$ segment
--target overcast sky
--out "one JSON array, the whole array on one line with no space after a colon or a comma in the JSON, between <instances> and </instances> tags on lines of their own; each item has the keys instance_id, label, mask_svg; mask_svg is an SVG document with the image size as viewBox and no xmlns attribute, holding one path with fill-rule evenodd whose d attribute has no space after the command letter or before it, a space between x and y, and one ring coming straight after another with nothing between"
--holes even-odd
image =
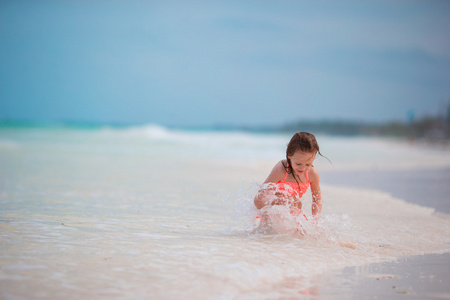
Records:
<instances>
[{"instance_id":1,"label":"overcast sky","mask_svg":"<svg viewBox=\"0 0 450 300\"><path fill-rule=\"evenodd\" d=\"M58 121L64 120L105 122L150 123L173 126L186 126L222 124L281 124L289 121L335 119L377 121L406 120L409 111L414 111L416 117L439 114L450 102L450 1L260 1L79 1L0 1L0 118Z\"/></svg>"}]
</instances>

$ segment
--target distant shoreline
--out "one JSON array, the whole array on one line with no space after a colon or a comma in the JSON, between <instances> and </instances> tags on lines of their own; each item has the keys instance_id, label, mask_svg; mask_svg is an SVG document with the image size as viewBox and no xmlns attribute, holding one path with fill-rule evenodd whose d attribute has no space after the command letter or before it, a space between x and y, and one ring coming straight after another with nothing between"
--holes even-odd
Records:
<instances>
[{"instance_id":1,"label":"distant shoreline","mask_svg":"<svg viewBox=\"0 0 450 300\"><path fill-rule=\"evenodd\" d=\"M201 131L240 131L258 133L289 133L299 131L306 131L318 134L333 136L369 136L403 138L410 140L424 140L432 142L437 142L450 143L450 116L446 117L429 117L408 122L393 121L380 123L372 123L360 121L327 120L319 121L301 121L276 125L260 126L220 124L209 126L162 126L169 129ZM28 120L0 119L0 128L63 128L86 129L100 129L106 127L122 129L133 127L150 125L148 124L158 125L150 122L146 123L95 122L87 121L42 121Z\"/></svg>"},{"instance_id":2,"label":"distant shoreline","mask_svg":"<svg viewBox=\"0 0 450 300\"><path fill-rule=\"evenodd\" d=\"M372 136L387 137L404 138L412 140L421 139L425 139L431 141L450 141L450 110L447 117L428 117L416 120L412 120L408 122L394 121L374 123L359 121L332 120L314 121L302 121L287 123L283 125L275 126L236 126L218 125L213 128L220 130L240 130L256 132L273 132L282 133L286 132L307 131L316 134L320 134L334 136Z\"/></svg>"}]
</instances>

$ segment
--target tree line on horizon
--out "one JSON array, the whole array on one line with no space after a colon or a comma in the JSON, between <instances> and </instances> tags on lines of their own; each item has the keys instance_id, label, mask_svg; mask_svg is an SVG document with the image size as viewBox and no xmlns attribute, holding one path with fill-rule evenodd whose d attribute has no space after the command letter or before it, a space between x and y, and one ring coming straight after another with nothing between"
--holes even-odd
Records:
<instances>
[{"instance_id":1,"label":"tree line on horizon","mask_svg":"<svg viewBox=\"0 0 450 300\"><path fill-rule=\"evenodd\" d=\"M304 121L302 120L285 124L280 126L241 127L236 129L261 132L274 132L281 133L286 132L307 131L316 134L348 136L381 136L414 139L424 139L436 141L450 141L450 104L449 104L444 116L430 116L417 119L413 119L409 121L393 121L381 123L372 123L361 121L328 120L318 121ZM234 128L224 126L220 126L215 129L221 129L225 130Z\"/></svg>"},{"instance_id":2,"label":"tree line on horizon","mask_svg":"<svg viewBox=\"0 0 450 300\"><path fill-rule=\"evenodd\" d=\"M270 131L282 132L303 131L308 131L317 134L353 136L361 135L372 136L383 136L402 137L414 139L425 138L435 140L441 140L450 139L450 121L428 117L418 120L407 122L394 121L385 123L377 124L361 122L343 121L301 121L287 124L274 128Z\"/></svg>"},{"instance_id":3,"label":"tree line on horizon","mask_svg":"<svg viewBox=\"0 0 450 300\"><path fill-rule=\"evenodd\" d=\"M273 129L278 132L308 131L318 134L352 136L362 135L371 136L382 136L397 137L413 139L444 140L450 140L450 105L448 105L445 116L430 116L415 120L414 119L407 122L395 121L380 123L374 123L351 121L301 121L289 123Z\"/></svg>"}]
</instances>

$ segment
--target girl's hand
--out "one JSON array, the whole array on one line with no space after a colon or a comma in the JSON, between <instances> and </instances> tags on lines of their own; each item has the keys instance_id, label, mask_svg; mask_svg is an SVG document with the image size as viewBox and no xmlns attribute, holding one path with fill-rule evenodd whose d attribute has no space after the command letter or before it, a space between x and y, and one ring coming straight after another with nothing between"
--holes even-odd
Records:
<instances>
[{"instance_id":1,"label":"girl's hand","mask_svg":"<svg viewBox=\"0 0 450 300\"><path fill-rule=\"evenodd\" d=\"M271 203L271 205L288 205L296 208L301 209L302 205L300 200L296 197L289 196L284 193L280 192L277 192L273 194L276 198Z\"/></svg>"},{"instance_id":2,"label":"girl's hand","mask_svg":"<svg viewBox=\"0 0 450 300\"><path fill-rule=\"evenodd\" d=\"M288 198L280 192L276 192L275 195L276 199L274 199L271 203L271 205L284 205L288 202Z\"/></svg>"}]
</instances>

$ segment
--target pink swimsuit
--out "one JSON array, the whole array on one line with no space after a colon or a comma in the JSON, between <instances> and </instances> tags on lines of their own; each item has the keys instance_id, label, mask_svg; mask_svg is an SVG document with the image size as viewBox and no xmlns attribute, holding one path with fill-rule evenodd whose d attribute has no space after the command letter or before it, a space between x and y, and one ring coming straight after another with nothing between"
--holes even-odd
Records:
<instances>
[{"instance_id":1,"label":"pink swimsuit","mask_svg":"<svg viewBox=\"0 0 450 300\"><path fill-rule=\"evenodd\" d=\"M288 170L286 170L286 174L284 179L280 181L277 182L276 187L278 190L282 191L286 191L290 192L291 196L297 196L300 198L305 194L308 189L310 185L309 177L308 172L305 172L306 182L300 182L298 185L297 182L288 182L286 181L288 174ZM301 209L296 208L295 210L291 211L291 215L294 216L299 216L297 215L303 214L304 218L308 221L308 219L305 214L302 213ZM260 216L256 216L257 220L263 218ZM288 184L288 187L284 186Z\"/></svg>"},{"instance_id":2,"label":"pink swimsuit","mask_svg":"<svg viewBox=\"0 0 450 300\"><path fill-rule=\"evenodd\" d=\"M304 193L308 190L310 183L308 173L307 171L305 172L306 182L300 182L298 185L297 182L288 182L286 181L288 174L288 170L286 170L286 174L284 180L277 182L277 188L282 191L286 190L285 184L289 186L288 190L291 192L291 196L295 196L297 195L300 197L302 197Z\"/></svg>"}]
</instances>

